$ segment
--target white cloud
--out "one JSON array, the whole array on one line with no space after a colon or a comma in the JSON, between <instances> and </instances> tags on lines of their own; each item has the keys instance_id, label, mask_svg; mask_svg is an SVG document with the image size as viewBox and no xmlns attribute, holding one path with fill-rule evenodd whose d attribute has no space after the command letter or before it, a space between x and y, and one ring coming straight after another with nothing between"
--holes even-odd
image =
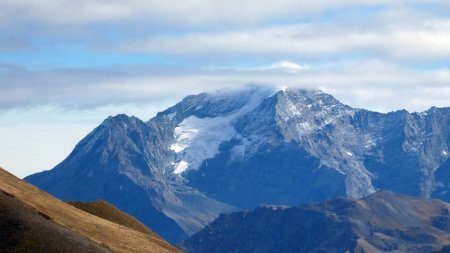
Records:
<instances>
[{"instance_id":1,"label":"white cloud","mask_svg":"<svg viewBox=\"0 0 450 253\"><path fill-rule=\"evenodd\" d=\"M276 56L281 57L302 57L310 59L317 59L327 55L346 55L354 53L363 53L393 59L414 59L419 60L424 59L433 60L450 58L450 20L444 19L427 20L420 24L415 24L408 26L388 26L372 30L361 30L350 27L338 27L328 24L307 24L278 26L248 30L221 32L195 32L186 34L153 36L145 40L130 42L119 46L119 50L138 53L164 53L170 55L177 55L200 58L206 58L217 57L221 58L240 57Z\"/></svg>"},{"instance_id":2,"label":"white cloud","mask_svg":"<svg viewBox=\"0 0 450 253\"><path fill-rule=\"evenodd\" d=\"M137 21L156 21L161 24L174 24L178 25L195 24L239 24L254 23L267 20L275 17L296 18L306 17L332 9L350 7L366 7L384 5L391 7L400 6L405 4L422 3L418 0L413 1L399 0L394 2L386 0L326 0L313 2L305 0L286 0L282 1L260 0L231 0L227 1L215 0L202 1L198 0L187 0L183 1L171 0L160 1L156 0L130 0L126 1L118 0L103 1L87 0L72 1L68 0L23 0L19 1L0 1L0 17L6 22L8 17L14 19L10 22L21 20L42 23L51 26L83 25L102 22L118 21L122 22ZM431 1L439 6L444 5L446 1Z\"/></svg>"},{"instance_id":3,"label":"white cloud","mask_svg":"<svg viewBox=\"0 0 450 253\"><path fill-rule=\"evenodd\" d=\"M269 66L267 69L272 70L279 70L288 73L296 73L301 71L310 69L311 67L308 65L300 65L294 62L288 61L278 61L280 62L276 62Z\"/></svg>"},{"instance_id":4,"label":"white cloud","mask_svg":"<svg viewBox=\"0 0 450 253\"><path fill-rule=\"evenodd\" d=\"M72 1L68 0L23 0L19 1L0 1L0 32L11 42L2 46L6 48L17 42L23 45L44 34L77 42L88 39L90 44L102 49L107 41L114 46L117 38L121 41L139 40L137 51L141 52L157 50L161 43L166 43L173 39L180 39L184 42L189 42L189 48L193 48L192 43L196 41L202 42L198 49L205 44L223 44L227 36L231 36L231 44L225 47L241 47L233 43L245 42L251 39L247 37L264 38L271 33L257 28L266 27L270 24L285 23L295 24L304 23L306 19L313 23L330 23L342 28L355 27L365 30L375 30L388 24L412 24L435 18L448 18L449 5L447 1L438 1L400 0L396 1L380 0L325 0L321 1L293 0L278 1L260 0L229 1L213 0L204 1L196 0L177 1L173 0L160 1L156 0L113 0L109 1L87 0ZM291 46L293 39L296 44L300 39L290 36L281 28L281 38L274 44L284 44ZM192 33L180 38L169 36L153 36L161 33L174 34L192 31L217 31L212 34ZM308 39L303 45L308 46L316 40L311 34L300 34ZM260 41L269 44L269 48L279 47L270 42L277 37L269 36L270 40ZM323 26L318 26L314 34L326 33L333 30L322 30ZM172 46L162 51L178 52L177 47ZM342 16L332 17L333 13L345 12ZM426 5L425 9L414 7L416 5ZM145 36L151 36L146 42Z\"/></svg>"},{"instance_id":5,"label":"white cloud","mask_svg":"<svg viewBox=\"0 0 450 253\"><path fill-rule=\"evenodd\" d=\"M290 73L292 74L311 69L310 65L303 64L299 64L293 61L281 60L282 61L277 61L269 65L248 66L246 67L223 66L212 66L207 68L208 70L217 71L223 70L224 71L229 70L227 71L244 72L253 72L262 74L270 72L279 72Z\"/></svg>"},{"instance_id":6,"label":"white cloud","mask_svg":"<svg viewBox=\"0 0 450 253\"><path fill-rule=\"evenodd\" d=\"M106 105L137 104L145 104L150 101L169 102L174 102L187 95L229 87L241 87L247 83L273 85L278 87L285 86L320 87L344 99L350 105L385 111L405 108L409 110L424 110L431 106L450 106L447 101L450 95L446 90L450 85L450 72L447 68L426 70L408 68L379 60L363 60L361 61L340 61L314 66L309 66L287 61L276 62L267 66L257 66L225 68L205 68L201 67L185 69L180 67L165 68L159 72L156 68L153 74L144 72L130 74L124 70L119 73L114 69L109 70L105 69L96 71L90 70L87 75L83 70L61 71L32 71L32 75L20 70L16 73L3 74L0 93L10 95L0 97L0 106L5 109L17 107L21 108L47 104L69 108L94 108ZM388 91L399 99L380 99L379 94ZM373 99L361 100L361 93L367 98L371 95ZM423 91L430 96L421 96L419 91ZM367 95L363 90L371 90Z\"/></svg>"}]
</instances>

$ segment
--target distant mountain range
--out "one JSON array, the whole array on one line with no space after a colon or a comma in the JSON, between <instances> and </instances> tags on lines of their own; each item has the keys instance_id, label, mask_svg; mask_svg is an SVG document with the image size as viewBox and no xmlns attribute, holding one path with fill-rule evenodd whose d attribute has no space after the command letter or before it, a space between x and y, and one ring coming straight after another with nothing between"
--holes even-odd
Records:
<instances>
[{"instance_id":1,"label":"distant mountain range","mask_svg":"<svg viewBox=\"0 0 450 253\"><path fill-rule=\"evenodd\" d=\"M213 252L220 253L236 252L243 253L267 253L271 252L300 253L339 252L361 252L368 253L391 252L425 253L440 250L446 245L450 244L450 205L441 201L420 199L386 192L377 192L358 200L342 198L324 202L293 207L273 206L261 206L252 212L246 211L220 215L218 219L183 243L186 252L205 253Z\"/></svg>"},{"instance_id":2,"label":"distant mountain range","mask_svg":"<svg viewBox=\"0 0 450 253\"><path fill-rule=\"evenodd\" d=\"M84 203L78 202L72 204L84 208L88 213L57 199L16 177L0 168L0 252L10 253L14 252L18 253L39 252L53 253L68 252L84 252L88 253L95 252L140 252L144 253L152 252L156 253L167 252L180 252L182 251L169 244L148 228L104 201L98 201L94 203Z\"/></svg>"},{"instance_id":3,"label":"distant mountain range","mask_svg":"<svg viewBox=\"0 0 450 253\"><path fill-rule=\"evenodd\" d=\"M450 108L432 108L422 113L410 113L404 110L387 113L381 113L352 108L343 104L330 95L319 90L287 89L278 91L259 87L251 87L243 90L190 96L145 122L135 117L120 115L108 118L81 141L67 158L51 170L28 176L25 180L63 200L93 201L102 198L135 217L169 241L175 243L197 232L222 213L245 209L252 209L261 204L286 205L293 206L345 196L357 198L366 196L380 189L409 195L450 200L450 164L449 158Z\"/></svg>"}]
</instances>

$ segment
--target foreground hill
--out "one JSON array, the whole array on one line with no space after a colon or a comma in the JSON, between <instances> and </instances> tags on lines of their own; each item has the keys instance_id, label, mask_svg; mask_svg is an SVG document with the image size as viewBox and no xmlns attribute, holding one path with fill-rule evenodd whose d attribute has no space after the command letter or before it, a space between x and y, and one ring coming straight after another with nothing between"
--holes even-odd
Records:
<instances>
[{"instance_id":1,"label":"foreground hill","mask_svg":"<svg viewBox=\"0 0 450 253\"><path fill-rule=\"evenodd\" d=\"M262 206L251 212L246 211L222 215L207 227L184 242L183 246L187 252L194 252L198 253L207 252L256 252L260 253L269 252L295 252L299 253L330 252L358 252L362 253L395 252L412 252L423 253L440 250L444 246L450 244L450 205L441 201L420 199L386 192L377 192L359 200L341 199L289 208L280 206Z\"/></svg>"},{"instance_id":2,"label":"foreground hill","mask_svg":"<svg viewBox=\"0 0 450 253\"><path fill-rule=\"evenodd\" d=\"M99 252L110 252L109 250L81 235L63 226L53 222L44 214L39 212L30 206L25 204L10 194L0 190L0 252L10 253L47 252L51 253L68 252L78 252L82 253Z\"/></svg>"},{"instance_id":3,"label":"foreground hill","mask_svg":"<svg viewBox=\"0 0 450 253\"><path fill-rule=\"evenodd\" d=\"M179 250L156 236L142 233L135 230L103 219L85 212L59 200L31 185L21 180L4 170L0 168L0 198L1 202L0 216L2 224L1 229L1 244L0 251L9 252L105 252L109 251L116 252L179 252Z\"/></svg>"},{"instance_id":4,"label":"foreground hill","mask_svg":"<svg viewBox=\"0 0 450 253\"><path fill-rule=\"evenodd\" d=\"M71 201L67 203L77 208L94 215L99 217L110 221L130 228L137 231L157 237L159 237L158 235L143 224L131 216L121 211L112 205L105 201L101 200L98 200L93 202L89 202Z\"/></svg>"},{"instance_id":5,"label":"foreground hill","mask_svg":"<svg viewBox=\"0 0 450 253\"><path fill-rule=\"evenodd\" d=\"M72 153L54 169L29 176L25 180L63 200L93 201L103 199L136 218L167 240L175 243L197 232L221 213L245 209L253 209L261 204L287 205L292 206L346 196L354 198L364 197L380 189L413 196L430 197L450 201L450 108L433 108L421 113L411 113L404 110L387 113L379 113L347 106L330 95L318 90L290 89L276 91L259 87L253 87L246 90L192 95L145 122L135 117L120 115L108 118L77 144Z\"/></svg>"}]
</instances>

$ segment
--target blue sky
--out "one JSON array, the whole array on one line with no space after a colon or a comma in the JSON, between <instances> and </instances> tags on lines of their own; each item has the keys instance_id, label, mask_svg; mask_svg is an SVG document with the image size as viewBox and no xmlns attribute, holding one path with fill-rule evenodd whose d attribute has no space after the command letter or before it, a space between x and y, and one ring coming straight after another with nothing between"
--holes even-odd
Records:
<instances>
[{"instance_id":1,"label":"blue sky","mask_svg":"<svg viewBox=\"0 0 450 253\"><path fill-rule=\"evenodd\" d=\"M0 165L21 177L37 171L51 168L67 156L77 142L109 115L124 113L137 116L145 120L189 94L230 87L234 88L253 83L282 87L287 86L323 89L349 105L385 112L404 108L413 111L422 111L432 106L450 106L450 3L446 1L329 0L317 1L295 0L275 1L261 0L221 1L217 0L155 1L134 0L122 1L79 0L18 0L14 1L0 1L0 100Z\"/></svg>"}]
</instances>

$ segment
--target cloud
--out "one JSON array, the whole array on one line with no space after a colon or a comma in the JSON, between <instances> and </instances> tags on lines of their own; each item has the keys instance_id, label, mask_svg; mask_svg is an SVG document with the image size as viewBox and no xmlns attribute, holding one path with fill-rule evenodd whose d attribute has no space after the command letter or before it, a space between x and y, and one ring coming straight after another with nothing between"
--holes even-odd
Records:
<instances>
[{"instance_id":1,"label":"cloud","mask_svg":"<svg viewBox=\"0 0 450 253\"><path fill-rule=\"evenodd\" d=\"M196 32L184 34L153 36L147 39L128 42L118 47L118 50L136 53L161 53L171 55L177 55L200 58L208 58L253 57L265 56L270 57L292 57L308 59L317 59L329 55L348 57L352 54L364 54L370 56L384 57L390 59L423 60L449 59L450 53L450 20L444 19L434 19L418 24L399 26L392 25L374 30L361 30L357 28L337 26L330 24L306 24L277 26L250 30L219 32Z\"/></svg>"},{"instance_id":2,"label":"cloud","mask_svg":"<svg viewBox=\"0 0 450 253\"><path fill-rule=\"evenodd\" d=\"M349 26L366 28L370 26L371 30L378 26L383 26L387 23L413 24L424 19L438 18L446 18L450 6L445 0L438 1L400 0L396 1L380 0L326 0L313 2L304 0L271 1L267 0L224 1L218 0L201 1L197 0L187 0L182 2L175 0L158 1L154 0L130 0L126 1L116 0L107 1L85 0L74 1L66 0L23 0L19 1L0 1L0 32L12 42L16 41L23 45L31 46L37 41L42 44L56 39L79 43L83 42L102 50L106 42L115 46L117 42L128 42L136 40L144 42L135 50L143 51L156 49L159 42L167 42L165 38L172 39L171 34L188 34L180 39L204 41L208 39L212 42L216 39L222 41L221 34L225 36L235 35L234 40L246 40L246 33L251 36L264 35L264 31L258 28L279 24L296 24L309 22L316 23L336 23L344 28ZM213 32L208 34L198 33L189 33L193 31ZM8 48L14 43L6 43L4 48ZM424 6L424 8L418 8L413 6ZM320 29L314 33L321 33Z\"/></svg>"},{"instance_id":3,"label":"cloud","mask_svg":"<svg viewBox=\"0 0 450 253\"><path fill-rule=\"evenodd\" d=\"M97 108L107 105L146 104L150 101L177 101L187 95L224 88L232 88L241 87L247 84L259 84L280 87L284 86L314 88L321 88L342 99L349 105L383 111L405 108L413 111L426 109L432 106L448 106L448 93L450 86L450 71L446 69L419 70L408 68L377 60L367 61L340 61L316 66L306 67L296 63L283 61L264 66L224 68L201 68L161 67L153 66L153 72L130 70L130 72L113 69L81 70L82 69L33 71L12 68L1 75L0 93L9 95L0 97L0 108L7 110L14 108L23 108L44 105L51 105L68 108ZM379 96L387 93L392 94L388 96Z\"/></svg>"},{"instance_id":4,"label":"cloud","mask_svg":"<svg viewBox=\"0 0 450 253\"><path fill-rule=\"evenodd\" d=\"M272 64L267 68L263 68L260 70L277 70L288 73L297 73L304 70L309 70L311 67L308 65L301 65L294 62L288 61L279 61Z\"/></svg>"},{"instance_id":5,"label":"cloud","mask_svg":"<svg viewBox=\"0 0 450 253\"><path fill-rule=\"evenodd\" d=\"M214 0L205 1L193 0L187 0L182 2L175 0L160 1L156 0L129 0L125 2L120 0L101 1L83 0L76 1L64 0L43 0L37 1L27 0L19 1L1 1L0 6L2 21L8 21L7 18L12 18L11 23L18 21L38 22L47 26L89 25L94 23L116 21L121 22L156 21L160 24L176 25L235 24L239 25L252 24L269 20L275 17L290 17L299 18L308 17L332 9L340 9L348 7L368 7L384 5L389 6L400 6L406 3L421 3L421 1L411 1L401 0L394 2L386 0L326 0L313 2L305 0L289 0L281 1L259 0L247 0L243 1L233 0L228 1ZM435 4L442 5L445 1L431 1Z\"/></svg>"},{"instance_id":6,"label":"cloud","mask_svg":"<svg viewBox=\"0 0 450 253\"><path fill-rule=\"evenodd\" d=\"M415 110L425 108L426 102L391 101L387 106L370 98L362 90L375 90L401 95L409 88L434 93L436 89L449 87L450 32L449 3L445 1L395 1L380 0L270 1L225 1L214 0L208 1L188 0L181 3L175 0L159 1L130 0L125 2L117 0L107 1L81 0L77 2L66 0L16 1L0 1L0 55L5 63L0 66L0 93L9 95L0 97L0 109L51 104L67 107L96 107L109 104L139 103L164 97L176 100L188 94L230 86L236 87L249 83L260 83L279 86L285 85L314 87L319 86L362 106L386 110L404 107ZM61 69L61 60L74 59L66 49L73 45L79 46L83 51L72 51L73 55L84 54L88 56L76 58L78 69ZM26 66L43 66L38 70L12 66L12 62ZM140 58L141 67L133 64L131 57L137 56L150 56ZM362 93L372 104L350 97L362 97ZM99 64L89 65L92 59L98 59ZM46 52L41 54L30 54L33 52ZM117 54L121 57L105 57ZM148 61L155 65L144 65ZM433 91L425 91L425 86Z\"/></svg>"},{"instance_id":7,"label":"cloud","mask_svg":"<svg viewBox=\"0 0 450 253\"><path fill-rule=\"evenodd\" d=\"M311 69L311 66L306 64L299 64L295 62L285 60L281 60L268 65L249 66L245 67L239 66L238 67L234 66L211 66L207 68L207 70L218 71L226 71L226 70L238 72L253 72L262 74L272 72L278 73L276 72L290 73L292 74Z\"/></svg>"}]
</instances>

